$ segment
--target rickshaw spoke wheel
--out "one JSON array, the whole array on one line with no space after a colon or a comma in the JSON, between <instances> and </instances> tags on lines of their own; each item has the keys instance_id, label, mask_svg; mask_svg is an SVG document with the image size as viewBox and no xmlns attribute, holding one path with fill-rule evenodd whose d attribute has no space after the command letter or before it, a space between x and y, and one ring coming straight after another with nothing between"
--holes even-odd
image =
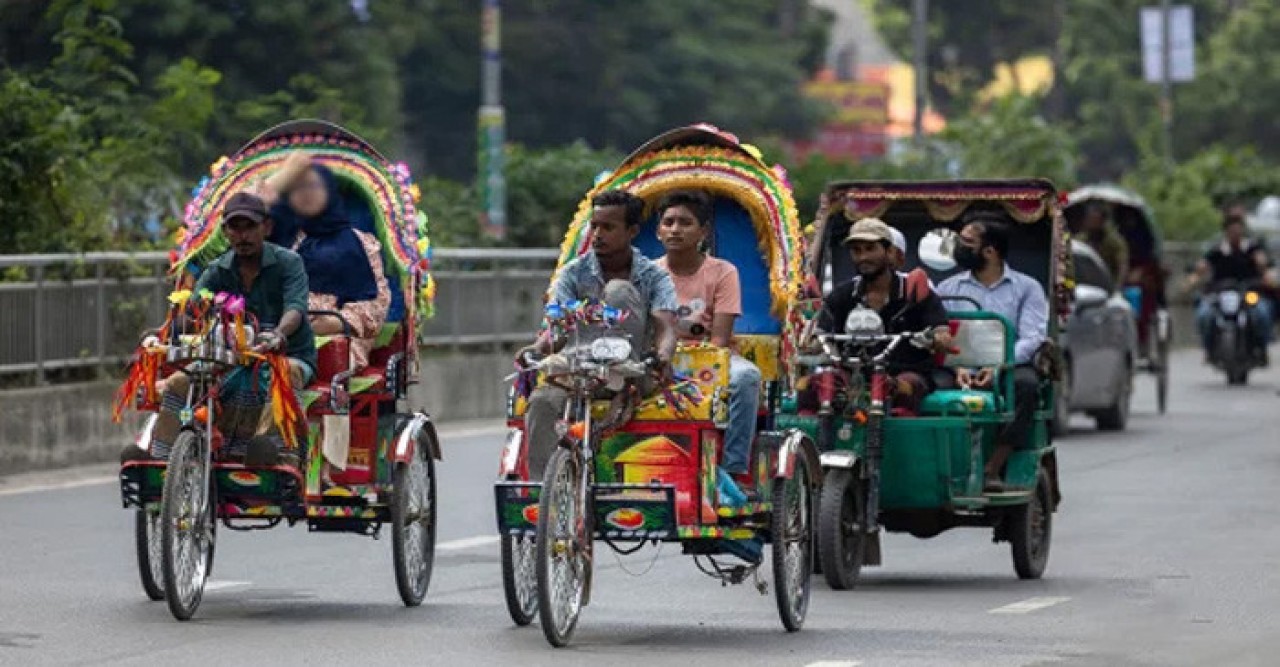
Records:
<instances>
[{"instance_id":1,"label":"rickshaw spoke wheel","mask_svg":"<svg viewBox=\"0 0 1280 667\"><path fill-rule=\"evenodd\" d=\"M536 557L533 537L528 535L508 535L501 536L501 554L504 590L509 613L514 623L519 626L529 625L538 613L538 603Z\"/></svg>"},{"instance_id":2,"label":"rickshaw spoke wheel","mask_svg":"<svg viewBox=\"0 0 1280 667\"><path fill-rule=\"evenodd\" d=\"M781 620L788 631L797 631L802 627L807 611L810 589L810 576L812 569L812 481L813 475L808 458L803 451L796 455L792 478L775 480L771 523L772 539L772 554L775 596Z\"/></svg>"},{"instance_id":3,"label":"rickshaw spoke wheel","mask_svg":"<svg viewBox=\"0 0 1280 667\"><path fill-rule=\"evenodd\" d=\"M160 520L162 564L165 598L172 614L179 620L189 620L200 604L207 577L212 541L213 508L210 475L201 438L191 431L183 431L177 438L171 450L161 504Z\"/></svg>"},{"instance_id":4,"label":"rickshaw spoke wheel","mask_svg":"<svg viewBox=\"0 0 1280 667\"><path fill-rule=\"evenodd\" d=\"M572 451L563 447L556 450L547 466L540 500L538 528L535 542L538 610L544 635L553 646L562 647L569 642L579 617L587 575L589 542L592 538L588 518L578 492L583 472Z\"/></svg>"},{"instance_id":5,"label":"rickshaw spoke wheel","mask_svg":"<svg viewBox=\"0 0 1280 667\"><path fill-rule=\"evenodd\" d=\"M829 585L835 590L846 590L855 586L863 560L866 541L862 526L864 506L862 485L858 484L856 470L834 469L828 472L824 478L819 509L819 552L823 573Z\"/></svg>"},{"instance_id":6,"label":"rickshaw spoke wheel","mask_svg":"<svg viewBox=\"0 0 1280 667\"><path fill-rule=\"evenodd\" d=\"M153 601L162 601L165 596L163 585L164 578L162 565L163 555L161 532L161 518L158 509L139 508L135 514L135 546L141 583L148 598Z\"/></svg>"},{"instance_id":7,"label":"rickshaw spoke wheel","mask_svg":"<svg viewBox=\"0 0 1280 667\"><path fill-rule=\"evenodd\" d=\"M419 606L426 597L433 569L436 528L436 490L433 461L428 447L420 442L409 462L398 464L396 468L392 509L393 558L398 591L405 606Z\"/></svg>"}]
</instances>

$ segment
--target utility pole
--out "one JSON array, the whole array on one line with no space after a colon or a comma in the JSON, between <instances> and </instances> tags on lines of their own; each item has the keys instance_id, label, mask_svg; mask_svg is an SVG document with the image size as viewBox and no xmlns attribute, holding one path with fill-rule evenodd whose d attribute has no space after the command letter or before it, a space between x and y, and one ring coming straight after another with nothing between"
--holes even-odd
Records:
<instances>
[{"instance_id":1,"label":"utility pole","mask_svg":"<svg viewBox=\"0 0 1280 667\"><path fill-rule=\"evenodd\" d=\"M927 96L927 28L928 0L913 0L913 23L912 27L915 86L914 96L915 102L913 125L913 136L918 147L922 141L924 132L924 119Z\"/></svg>"},{"instance_id":2,"label":"utility pole","mask_svg":"<svg viewBox=\"0 0 1280 667\"><path fill-rule=\"evenodd\" d=\"M478 114L479 169L477 178L482 210L480 212L481 228L488 235L500 239L506 236L506 195L504 171L505 115L501 100L501 39L500 35L501 15L500 0L483 0L481 20L481 104Z\"/></svg>"},{"instance_id":3,"label":"utility pole","mask_svg":"<svg viewBox=\"0 0 1280 667\"><path fill-rule=\"evenodd\" d=\"M1173 95L1171 21L1171 0L1162 0L1161 5L1161 91L1162 139L1164 156L1167 168L1171 170L1175 164L1173 148Z\"/></svg>"}]
</instances>

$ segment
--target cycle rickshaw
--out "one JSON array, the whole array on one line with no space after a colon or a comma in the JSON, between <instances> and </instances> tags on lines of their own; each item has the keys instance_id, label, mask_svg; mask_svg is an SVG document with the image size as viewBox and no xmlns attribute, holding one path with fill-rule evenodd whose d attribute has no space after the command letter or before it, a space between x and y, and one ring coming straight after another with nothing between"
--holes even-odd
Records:
<instances>
[{"instance_id":1,"label":"cycle rickshaw","mask_svg":"<svg viewBox=\"0 0 1280 667\"><path fill-rule=\"evenodd\" d=\"M175 291L170 296L170 315L156 345L140 347L117 401L116 416L128 406L158 414L160 407L155 381L179 369L191 378L192 390L180 415L183 426L166 459L148 456L124 462L119 476L124 507L135 511L137 562L144 591L153 600L166 600L173 615L183 621L195 614L213 564L216 529L253 530L304 523L310 531L348 533L377 537L384 525L390 525L397 586L404 605L415 606L424 600L432 572L436 527L436 461L442 456L434 425L427 413L407 407L407 388L417 381L417 331L422 319L430 315L433 292L426 215L417 208L418 192L405 165L390 162L367 143L339 126L319 121L292 121L261 134L230 157L220 159L193 192L177 247L171 254ZM318 368L308 387L289 387L282 355L257 356L248 348L257 327L234 295L191 293L194 274L228 248L217 221L229 196L279 167L288 154L301 150L333 171L357 226L378 236L393 297L390 313L365 370L351 369L347 336L317 338ZM234 373L271 367L270 403L281 435L301 465L250 466L229 455L228 438L219 430L219 415L233 407L220 400L219 386ZM327 435L346 445L345 463L332 475L333 488L322 488L321 469ZM137 440L139 450L149 452L157 414L150 415Z\"/></svg>"},{"instance_id":2,"label":"cycle rickshaw","mask_svg":"<svg viewBox=\"0 0 1280 667\"><path fill-rule=\"evenodd\" d=\"M1162 239L1151 209L1138 194L1115 185L1099 184L1084 187L1069 193L1064 213L1070 229L1074 229L1087 206L1093 203L1105 205L1109 210L1110 217L1128 246L1128 276L1114 276L1116 284L1124 285L1124 291L1134 310L1138 326L1139 350L1142 357L1137 367L1155 376L1157 405L1161 415L1166 411L1169 380L1169 358L1172 335L1172 323L1166 296L1166 279L1170 273L1162 261Z\"/></svg>"},{"instance_id":3,"label":"cycle rickshaw","mask_svg":"<svg viewBox=\"0 0 1280 667\"><path fill-rule=\"evenodd\" d=\"M817 535L819 559L825 578L834 589L847 589L856 585L862 566L881 565L881 532L904 532L927 539L955 527L993 528L995 541L1009 541L1015 572L1022 579L1040 578L1048 560L1053 514L1059 502L1056 455L1049 426L1053 414L1054 372L1051 348L1042 348L1039 400L1030 437L1012 452L1003 476L1005 487L1001 492L985 491L983 468L993 450L997 433L1012 420L1014 401L1013 371L1015 325L997 314L978 310L976 302L946 300L955 347L939 361L941 367L992 367L1000 370L994 390L940 389L926 396L915 412L894 405L886 389L886 358L898 345L929 344L928 332L885 334L883 323L873 309L855 309L840 335L815 334L798 360L809 395L791 391L782 402L774 427L804 431L817 442L824 474ZM1049 339L1053 341L1070 302L1070 252L1054 187L1046 181L850 182L829 185L830 218L823 227L824 256L849 256L840 243L851 221L876 216L904 234L907 242L907 268L923 267L935 285L956 270L949 253L966 212L988 210L1013 222L1008 264L1041 282L1050 303ZM851 279L852 263L833 266L832 285ZM813 268L818 277L826 271L826 262Z\"/></svg>"},{"instance_id":4,"label":"cycle rickshaw","mask_svg":"<svg viewBox=\"0 0 1280 667\"><path fill-rule=\"evenodd\" d=\"M739 507L722 506L716 493L715 472L726 419L729 350L707 345L680 346L672 363L679 383L614 411L609 401L592 400L591 390L610 369L624 364L629 346L619 338L570 360L570 370L555 378L519 374L510 394L508 435L495 488L504 587L509 613L519 626L539 617L549 643L567 645L591 593L595 540L624 555L662 542L677 542L705 574L734 585L753 577L762 594L767 589L757 573L762 563L725 563L724 540L761 538L770 543L776 605L787 631L799 630L807 612L812 555L811 535L819 485L817 453L810 438L800 431L775 431L771 419L791 352L789 315L801 281L801 253L796 211L784 171L763 162L757 150L706 124L673 130L646 143L590 190L571 223L562 248L560 266L590 249L591 196L609 189L627 189L652 205L667 192L697 188L713 196L715 209L710 253L735 264L740 274L744 312L734 327L736 349L758 366L766 383L752 455L751 489L755 499ZM563 438L539 482L530 482L523 418L532 384L550 379L568 386L571 396ZM608 325L582 304L549 304L548 325L572 330L575 321ZM650 258L664 253L655 235L656 215L643 226L635 245Z\"/></svg>"}]
</instances>

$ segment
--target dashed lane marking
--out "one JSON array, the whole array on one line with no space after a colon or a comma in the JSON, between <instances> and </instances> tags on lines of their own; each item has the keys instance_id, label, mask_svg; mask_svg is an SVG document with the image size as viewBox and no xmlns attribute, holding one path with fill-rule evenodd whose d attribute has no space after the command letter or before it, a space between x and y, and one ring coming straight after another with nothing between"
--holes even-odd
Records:
<instances>
[{"instance_id":1,"label":"dashed lane marking","mask_svg":"<svg viewBox=\"0 0 1280 667\"><path fill-rule=\"evenodd\" d=\"M1072 599L1069 597L1036 597L989 610L988 613L993 614L1025 614L1060 604Z\"/></svg>"}]
</instances>

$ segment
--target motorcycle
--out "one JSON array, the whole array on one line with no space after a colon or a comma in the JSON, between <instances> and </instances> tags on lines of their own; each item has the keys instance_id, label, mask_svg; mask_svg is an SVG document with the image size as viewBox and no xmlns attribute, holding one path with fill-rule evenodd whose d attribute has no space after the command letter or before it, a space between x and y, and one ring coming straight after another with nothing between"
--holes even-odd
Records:
<instances>
[{"instance_id":1,"label":"motorcycle","mask_svg":"<svg viewBox=\"0 0 1280 667\"><path fill-rule=\"evenodd\" d=\"M1229 385L1246 385L1250 371L1263 365L1263 348L1255 333L1254 312L1263 296L1252 283L1229 280L1216 283L1201 297L1208 301L1212 314L1212 323L1209 333L1211 338L1207 346L1212 364L1225 372Z\"/></svg>"}]
</instances>

